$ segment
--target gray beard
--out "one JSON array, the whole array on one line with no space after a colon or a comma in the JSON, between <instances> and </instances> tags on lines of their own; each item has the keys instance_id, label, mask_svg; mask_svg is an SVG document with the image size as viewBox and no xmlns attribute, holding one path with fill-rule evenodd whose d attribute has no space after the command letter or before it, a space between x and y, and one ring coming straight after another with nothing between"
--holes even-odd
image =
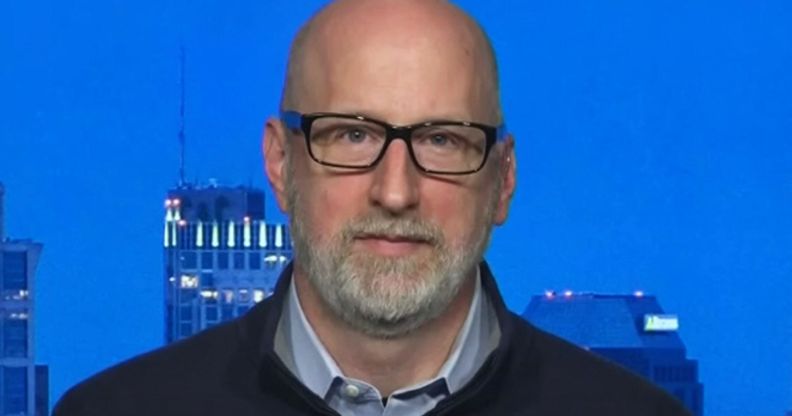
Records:
<instances>
[{"instance_id":1,"label":"gray beard","mask_svg":"<svg viewBox=\"0 0 792 416\"><path fill-rule=\"evenodd\" d=\"M469 239L456 247L448 246L441 229L425 220L407 216L395 217L378 210L363 217L349 221L338 234L323 242L308 228L301 200L291 183L287 182L290 224L296 262L304 272L308 280L330 311L353 329L374 338L387 339L402 337L421 327L444 312L457 295L466 278L475 274L475 269L482 258L490 239L497 193L495 192L482 217L471 231ZM430 246L429 252L402 257L389 257L351 250L356 235L373 234L397 236L424 241Z\"/></svg>"}]
</instances>

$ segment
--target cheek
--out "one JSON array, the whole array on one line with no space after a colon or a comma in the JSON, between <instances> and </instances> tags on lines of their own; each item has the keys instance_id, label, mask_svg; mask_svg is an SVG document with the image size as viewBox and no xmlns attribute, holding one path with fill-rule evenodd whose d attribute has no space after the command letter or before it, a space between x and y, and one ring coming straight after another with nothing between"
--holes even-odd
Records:
<instances>
[{"instance_id":1,"label":"cheek","mask_svg":"<svg viewBox=\"0 0 792 416\"><path fill-rule=\"evenodd\" d=\"M336 236L344 225L350 220L365 212L366 189L359 179L354 177L323 177L316 176L307 179L300 188L300 193L298 197L302 204L301 214L304 214L302 220L309 226L314 238L322 241L326 241Z\"/></svg>"},{"instance_id":2,"label":"cheek","mask_svg":"<svg viewBox=\"0 0 792 416\"><path fill-rule=\"evenodd\" d=\"M482 220L486 213L486 206L489 195L481 189L467 185L441 183L434 186L426 187L423 194L422 204L425 211L424 216L440 226L444 232L448 244L457 246L466 244L479 230Z\"/></svg>"}]
</instances>

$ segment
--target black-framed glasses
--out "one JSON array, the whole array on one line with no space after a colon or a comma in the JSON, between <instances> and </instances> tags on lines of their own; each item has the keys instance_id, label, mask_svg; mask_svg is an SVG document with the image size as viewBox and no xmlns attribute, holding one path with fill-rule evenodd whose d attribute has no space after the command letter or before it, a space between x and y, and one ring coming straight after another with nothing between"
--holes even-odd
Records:
<instances>
[{"instance_id":1,"label":"black-framed glasses","mask_svg":"<svg viewBox=\"0 0 792 416\"><path fill-rule=\"evenodd\" d=\"M342 168L365 169L378 165L392 140L401 139L405 141L412 161L423 173L460 175L474 173L482 169L493 146L506 138L505 124L494 126L472 122L452 121L429 121L413 125L395 126L380 120L357 115L324 112L304 114L294 111L283 111L280 117L287 128L296 134L303 133L309 154L314 161L323 165Z\"/></svg>"}]
</instances>

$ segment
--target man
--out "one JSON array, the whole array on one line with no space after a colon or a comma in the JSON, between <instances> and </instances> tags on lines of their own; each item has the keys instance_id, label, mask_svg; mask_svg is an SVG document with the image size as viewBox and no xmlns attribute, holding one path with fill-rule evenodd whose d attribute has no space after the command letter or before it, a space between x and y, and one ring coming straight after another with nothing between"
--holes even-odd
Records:
<instances>
[{"instance_id":1,"label":"man","mask_svg":"<svg viewBox=\"0 0 792 416\"><path fill-rule=\"evenodd\" d=\"M275 294L238 320L207 331L188 340L132 360L92 378L71 390L56 408L56 415L463 415L687 415L679 403L645 381L537 329L506 310L487 265L481 261L493 226L505 222L516 183L514 140L505 131L499 101L494 51L480 27L458 8L439 0L342 0L328 5L301 29L292 47L280 117L267 121L263 146L267 173L280 207L290 216L296 258L280 279Z\"/></svg>"}]
</instances>

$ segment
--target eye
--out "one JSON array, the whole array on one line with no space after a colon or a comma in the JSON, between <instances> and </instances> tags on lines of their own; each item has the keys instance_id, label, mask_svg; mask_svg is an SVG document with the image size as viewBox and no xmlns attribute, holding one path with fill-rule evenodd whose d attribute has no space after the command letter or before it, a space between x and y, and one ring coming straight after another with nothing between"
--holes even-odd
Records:
<instances>
[{"instance_id":1,"label":"eye","mask_svg":"<svg viewBox=\"0 0 792 416\"><path fill-rule=\"evenodd\" d=\"M360 143L364 141L368 136L367 132L362 129L358 128L349 128L342 131L340 133L341 138L345 139L353 143Z\"/></svg>"},{"instance_id":2,"label":"eye","mask_svg":"<svg viewBox=\"0 0 792 416\"><path fill-rule=\"evenodd\" d=\"M432 134L429 138L430 145L431 144L435 146L444 146L448 145L450 140L448 136L447 135L439 134Z\"/></svg>"}]
</instances>

